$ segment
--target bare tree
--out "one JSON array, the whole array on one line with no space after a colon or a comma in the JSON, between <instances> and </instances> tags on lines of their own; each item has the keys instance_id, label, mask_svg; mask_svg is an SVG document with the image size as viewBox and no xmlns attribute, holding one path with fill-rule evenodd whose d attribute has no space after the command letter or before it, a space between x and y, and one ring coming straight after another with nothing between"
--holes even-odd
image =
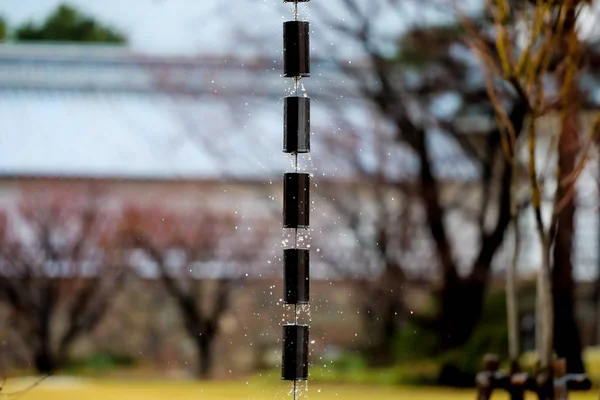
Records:
<instances>
[{"instance_id":1,"label":"bare tree","mask_svg":"<svg viewBox=\"0 0 600 400\"><path fill-rule=\"evenodd\" d=\"M352 181L317 183L315 196L319 203L315 211L318 216L318 231L313 236L313 243L321 249L319 256L331 268L333 273L348 280L355 287L365 331L369 333L365 350L370 362L376 365L394 362L394 353L392 349L396 335L411 315L406 303L404 287L409 287L432 272L431 266L436 262L429 255L430 244L423 228L423 210L419 208L417 190L413 182L391 176L389 171L396 171L397 162L390 154L403 151L389 131L379 127L374 119L375 126L364 129L351 123L343 108L330 100L319 103L336 117L340 127L333 134L323 127L315 126L316 135L323 140L319 143L333 159L342 159L352 167ZM363 157L370 157L369 166L363 161Z\"/></svg>"},{"instance_id":2,"label":"bare tree","mask_svg":"<svg viewBox=\"0 0 600 400\"><path fill-rule=\"evenodd\" d=\"M252 223L252 229L241 232L241 222L231 213L221 214L211 211L201 210L193 213L175 212L167 209L131 207L126 212L120 235L128 249L130 264L140 272L157 276L178 307L186 332L195 344L198 354L198 378L207 378L213 369L214 342L218 335L220 319L230 309L232 292L251 271L254 263L260 258L267 236L269 224Z\"/></svg>"},{"instance_id":3,"label":"bare tree","mask_svg":"<svg viewBox=\"0 0 600 400\"><path fill-rule=\"evenodd\" d=\"M584 2L576 0L558 3L548 2L513 4L505 0L497 0L487 5L494 24L494 33L490 36L488 32L470 30L475 39L471 44L483 62L488 82L488 93L494 105L499 125L503 127L505 148L514 149L517 138L517 130L499 101L501 90L494 80L504 81L525 103L529 117L527 144L528 152L527 159L532 205L542 250L542 263L538 277L538 337L537 344L541 367L545 372L550 368L554 351L566 359L569 372L582 372L584 368L581 358L581 345L574 313L573 249L575 204L575 183L585 165L589 149L598 128L598 120L591 130L592 137L581 147L579 119L583 97L578 85L582 75L584 47L576 29L577 19ZM556 155L552 165L556 171L555 176L549 178L544 172L548 167L539 165L538 120L549 115L558 115L560 125L557 139L549 144L549 152ZM552 197L551 205L544 205L544 196L547 192ZM506 154L507 159L514 160L514 151ZM543 218L545 209L549 209L550 219ZM555 182L557 188L553 189L547 181Z\"/></svg>"},{"instance_id":4,"label":"bare tree","mask_svg":"<svg viewBox=\"0 0 600 400\"><path fill-rule=\"evenodd\" d=\"M436 317L427 322L440 333L441 348L450 348L462 345L468 340L480 318L493 259L503 243L506 230L511 220L510 194L513 166L498 150L502 137L500 128L493 129L485 135L483 141L473 140L455 120L438 117L435 113L435 100L445 93L458 96L464 110L482 105L492 111L484 86L468 84L470 79L477 74L464 54L470 52L464 42L465 34L459 23L439 27L415 26L397 42L396 54L390 54L389 47L380 46L381 39L377 35L377 18L392 13L401 14L405 8L397 2L377 1L365 7L354 0L342 0L341 5L350 17L343 21L326 17L324 22L353 40L362 48L367 60L364 68L354 68L346 62L341 61L337 64L357 85L361 94L395 130L395 139L409 150L416 160L418 168L412 179L417 197L425 215L424 223L431 239L441 280ZM477 181L480 203L475 209L463 210L471 214L475 211L478 233L477 243L467 243L455 240L449 230L451 215L462 205L460 201L450 201L441 197L447 182L439 173L440 165L435 156L433 144L435 135L443 135L447 142L460 147L464 157L478 170ZM527 104L518 97L507 97L508 116L519 135L527 113ZM463 248L477 248L468 272L464 274L457 259ZM421 2L423 7L436 6L435 2ZM408 64L418 60L418 64L410 68ZM330 16L324 11L320 16ZM414 71L420 76L415 79Z\"/></svg>"},{"instance_id":5,"label":"bare tree","mask_svg":"<svg viewBox=\"0 0 600 400\"><path fill-rule=\"evenodd\" d=\"M0 224L0 301L12 310L12 322L18 335L33 354L35 368L42 373L49 373L65 364L72 344L80 337L92 331L109 311L111 301L120 287L123 269L114 250L115 216L101 205L97 196L88 196L78 193L43 190L24 192L16 209L2 209Z\"/></svg>"}]
</instances>

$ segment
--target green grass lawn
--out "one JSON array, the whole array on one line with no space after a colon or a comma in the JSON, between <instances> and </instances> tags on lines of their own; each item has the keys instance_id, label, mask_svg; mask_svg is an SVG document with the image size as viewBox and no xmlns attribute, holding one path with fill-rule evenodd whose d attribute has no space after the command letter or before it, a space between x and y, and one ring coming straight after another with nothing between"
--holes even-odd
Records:
<instances>
[{"instance_id":1,"label":"green grass lawn","mask_svg":"<svg viewBox=\"0 0 600 400\"><path fill-rule=\"evenodd\" d=\"M277 400L290 399L291 384L255 378L247 382L212 382L200 383L186 381L182 382L166 381L138 381L94 380L59 377L46 380L22 395L11 396L7 399L40 400L117 400L121 399L134 400L152 400L167 399L184 400L188 399L235 400ZM308 397L313 400L400 400L404 399L437 400L447 399L452 400L474 400L475 394L473 390L460 391L444 389L381 387L375 386L353 385L309 384ZM9 393L30 385L30 381L11 379L3 393ZM577 400L596 400L599 395L595 392L587 394L577 394L570 398ZM504 395L498 395L495 399L509 399Z\"/></svg>"}]
</instances>

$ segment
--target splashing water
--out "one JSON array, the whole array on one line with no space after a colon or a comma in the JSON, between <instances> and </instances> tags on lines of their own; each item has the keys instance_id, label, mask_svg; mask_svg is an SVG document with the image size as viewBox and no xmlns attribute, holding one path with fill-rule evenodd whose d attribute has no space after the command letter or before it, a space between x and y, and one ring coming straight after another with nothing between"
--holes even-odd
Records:
<instances>
[{"instance_id":1,"label":"splashing water","mask_svg":"<svg viewBox=\"0 0 600 400\"><path fill-rule=\"evenodd\" d=\"M308 393L309 388L308 385L308 380L306 380L305 383L304 387L300 384L297 383L297 381L292 382L291 387L288 393L289 396L293 395L295 400L296 399L307 399L309 398Z\"/></svg>"}]
</instances>

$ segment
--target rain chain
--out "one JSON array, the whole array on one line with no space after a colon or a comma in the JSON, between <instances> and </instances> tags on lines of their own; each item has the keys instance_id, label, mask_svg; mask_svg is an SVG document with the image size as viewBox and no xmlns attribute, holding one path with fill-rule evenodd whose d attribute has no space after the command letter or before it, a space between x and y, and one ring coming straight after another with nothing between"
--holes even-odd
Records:
<instances>
[{"instance_id":1,"label":"rain chain","mask_svg":"<svg viewBox=\"0 0 600 400\"><path fill-rule=\"evenodd\" d=\"M294 20L283 22L284 53L284 77L294 79L294 88L295 94L284 98L284 130L283 151L294 156L294 172L284 174L283 201L283 227L293 229L294 234L293 247L283 250L284 274L284 303L294 307L294 322L283 326L282 380L293 381L293 396L297 398L297 381L306 381L308 377L308 360L309 326L298 323L298 305L309 303L309 250L298 246L298 229L308 229L309 223L310 195L309 197L310 179L309 173L298 173L298 154L310 152L310 98L299 95L300 78L310 76L309 40L309 22L298 20L298 2L306 2L310 0L284 0L285 3L294 3Z\"/></svg>"}]
</instances>

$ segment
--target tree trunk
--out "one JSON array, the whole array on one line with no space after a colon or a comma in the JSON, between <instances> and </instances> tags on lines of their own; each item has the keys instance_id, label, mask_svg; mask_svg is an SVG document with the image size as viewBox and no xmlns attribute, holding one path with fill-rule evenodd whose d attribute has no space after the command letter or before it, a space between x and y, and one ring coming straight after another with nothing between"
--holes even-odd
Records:
<instances>
[{"instance_id":1,"label":"tree trunk","mask_svg":"<svg viewBox=\"0 0 600 400\"><path fill-rule=\"evenodd\" d=\"M597 275L595 283L594 298L595 312L594 331L593 340L592 344L596 346L600 345L600 257L598 257L597 264ZM600 220L598 223L599 230L600 228ZM600 231L598 234L598 238L600 238ZM600 243L597 247L600 248ZM600 211L598 215L600 218Z\"/></svg>"},{"instance_id":2,"label":"tree trunk","mask_svg":"<svg viewBox=\"0 0 600 400\"><path fill-rule=\"evenodd\" d=\"M600 255L599 253L596 260L597 276L595 281L594 294L595 316L594 325L594 334L592 340L592 344L597 346L600 345ZM598 229L597 234L597 238L596 247L600 250L600 213L597 209L597 227ZM596 138L597 142L597 149L600 150L600 138ZM598 163L598 170L597 172L600 177L600 163Z\"/></svg>"},{"instance_id":3,"label":"tree trunk","mask_svg":"<svg viewBox=\"0 0 600 400\"><path fill-rule=\"evenodd\" d=\"M579 149L577 114L575 110L567 110L563 119L563 124L558 146L559 160L558 189L561 206L558 212L556 234L554 248L554 264L552 272L552 287L553 291L555 327L554 332L554 344L555 350L559 357L566 359L568 373L581 373L585 371L581 356L581 344L575 314L575 286L573 278L573 265L572 261L574 237L574 218L576 209L575 200L575 182L573 182L573 176L576 166L576 160Z\"/></svg>"},{"instance_id":4,"label":"tree trunk","mask_svg":"<svg viewBox=\"0 0 600 400\"><path fill-rule=\"evenodd\" d=\"M198 337L197 341L198 359L199 364L198 367L198 379L208 379L213 368L213 355L212 348L215 337L216 336L212 335L203 334Z\"/></svg>"},{"instance_id":5,"label":"tree trunk","mask_svg":"<svg viewBox=\"0 0 600 400\"><path fill-rule=\"evenodd\" d=\"M52 351L51 340L51 327L52 303L51 301L47 301L37 315L37 340L38 344L35 349L34 356L34 361L36 369L40 374L48 374L53 372L57 366L57 361Z\"/></svg>"},{"instance_id":6,"label":"tree trunk","mask_svg":"<svg viewBox=\"0 0 600 400\"><path fill-rule=\"evenodd\" d=\"M518 365L520 350L520 335L518 315L519 315L518 305L517 278L518 257L520 248L520 236L518 216L515 214L513 218L513 223L515 239L515 245L513 257L507 269L506 294L507 321L509 345L509 358L512 365ZM518 398L520 391L517 391L516 396Z\"/></svg>"},{"instance_id":7,"label":"tree trunk","mask_svg":"<svg viewBox=\"0 0 600 400\"><path fill-rule=\"evenodd\" d=\"M452 249L448 239L444 222L444 211L440 204L438 182L434 177L426 141L426 132L422 131L417 135L416 148L421 163L420 168L420 187L421 197L425 206L429 231L436 245L437 255L442 268L443 280L440 308L441 313L439 318L441 338L440 342L442 350L454 348L463 345L470 337L481 316L489 266L483 266L476 263L472 275L465 279L460 277L452 256Z\"/></svg>"},{"instance_id":8,"label":"tree trunk","mask_svg":"<svg viewBox=\"0 0 600 400\"><path fill-rule=\"evenodd\" d=\"M555 350L559 357L566 359L566 368L569 373L584 373L584 366L581 356L581 344L575 314L575 290L572 259L573 255L575 203L576 199L575 176L577 159L580 149L578 132L579 128L579 100L577 70L579 66L575 60L579 52L579 40L575 29L576 15L575 5L571 4L566 12L565 23L565 37L563 43L563 52L569 55L564 71L561 77L563 98L562 126L558 144L558 184L557 191L560 207L556 210L558 214L554 247L554 267L552 273L555 327L554 332L554 344Z\"/></svg>"},{"instance_id":9,"label":"tree trunk","mask_svg":"<svg viewBox=\"0 0 600 400\"><path fill-rule=\"evenodd\" d=\"M567 371L570 373L583 373L585 369L581 355L581 341L579 334L575 313L575 298L574 294L575 290L572 274L572 264L569 258L571 251L564 248L566 246L571 246L570 239L568 244L563 242L569 239L566 234L561 232L561 225L559 222L559 229L557 233L557 240L554 250L555 265L552 273L553 283L554 313L555 324L554 335L554 344L555 350L558 356L567 360Z\"/></svg>"},{"instance_id":10,"label":"tree trunk","mask_svg":"<svg viewBox=\"0 0 600 400\"><path fill-rule=\"evenodd\" d=\"M440 326L442 350L454 348L465 344L470 338L481 318L492 260L498 249L503 243L506 230L511 220L511 189L513 177L513 170L512 163L505 161L500 184L499 207L498 219L492 232L484 233L480 250L470 275L466 278L460 278L451 258L450 248L443 245L437 249L443 269L444 277L444 283L440 300ZM516 103L510 114L510 119L515 129L516 135L520 136L527 113L527 106L523 101ZM434 240L438 241L446 239L435 232L444 234L443 221L439 220L437 229L435 225L430 226ZM431 218L443 218L439 211L434 209L428 216L430 224ZM429 177L432 171L426 170L425 178ZM423 196L426 202L431 200Z\"/></svg>"},{"instance_id":11,"label":"tree trunk","mask_svg":"<svg viewBox=\"0 0 600 400\"><path fill-rule=\"evenodd\" d=\"M445 350L455 348L464 345L470 338L480 319L483 310L483 306L486 288L485 282L480 282L473 278L462 279L458 277L454 279L446 282L441 295L441 311L440 318L441 350Z\"/></svg>"},{"instance_id":12,"label":"tree trunk","mask_svg":"<svg viewBox=\"0 0 600 400\"><path fill-rule=\"evenodd\" d=\"M48 341L44 341L36 350L34 356L35 367L38 372L43 375L47 375L55 371L57 365L56 360L49 345Z\"/></svg>"},{"instance_id":13,"label":"tree trunk","mask_svg":"<svg viewBox=\"0 0 600 400\"><path fill-rule=\"evenodd\" d=\"M554 304L552 296L551 280L550 275L550 244L541 231L540 236L540 240L542 244L542 264L538 273L537 290L537 301L536 305L537 317L537 321L536 330L538 339L537 348L539 360L544 373L548 372L552 366L553 348L554 328L556 325L554 319Z\"/></svg>"}]
</instances>

